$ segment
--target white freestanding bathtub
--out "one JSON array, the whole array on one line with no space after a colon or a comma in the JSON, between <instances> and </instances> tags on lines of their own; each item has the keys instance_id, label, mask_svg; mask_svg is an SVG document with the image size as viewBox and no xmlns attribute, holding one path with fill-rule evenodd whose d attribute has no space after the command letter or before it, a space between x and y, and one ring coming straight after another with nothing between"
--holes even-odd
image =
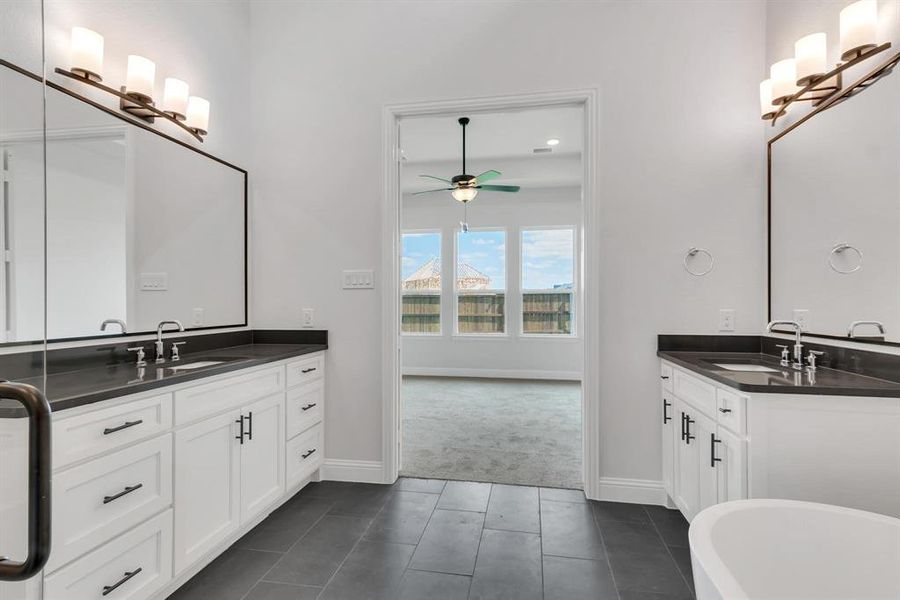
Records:
<instances>
[{"instance_id":1,"label":"white freestanding bathtub","mask_svg":"<svg viewBox=\"0 0 900 600\"><path fill-rule=\"evenodd\" d=\"M831 599L864 600L900 600L900 519L858 510L822 504L787 500L742 500L715 505L702 511L692 521L689 533L694 580L698 600L820 600Z\"/></svg>"}]
</instances>

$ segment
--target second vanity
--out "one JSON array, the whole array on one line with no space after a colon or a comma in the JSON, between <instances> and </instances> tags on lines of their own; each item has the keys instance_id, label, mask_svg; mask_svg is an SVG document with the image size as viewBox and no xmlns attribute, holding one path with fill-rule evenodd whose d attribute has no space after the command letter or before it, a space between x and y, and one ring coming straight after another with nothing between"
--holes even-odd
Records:
<instances>
[{"instance_id":1,"label":"second vanity","mask_svg":"<svg viewBox=\"0 0 900 600\"><path fill-rule=\"evenodd\" d=\"M705 336L660 336L660 386L664 485L670 502L690 520L705 507L725 501L750 498L780 498L814 501L900 516L900 383L872 376L861 368L857 373L823 367L812 371L783 366L773 347L782 340L747 336L730 344L728 339ZM871 353L835 349L821 358L834 363L836 354L851 352L857 363Z\"/></svg>"},{"instance_id":2,"label":"second vanity","mask_svg":"<svg viewBox=\"0 0 900 600\"><path fill-rule=\"evenodd\" d=\"M326 339L313 343L253 343L201 353L203 368L181 370L178 363L146 367L149 376L131 363L48 376L47 393L52 409L52 551L42 576L20 583L0 583L2 600L76 600L108 596L142 600L166 597L315 477L323 461ZM25 484L27 421L7 404L0 407L0 451L19 460L7 460L3 477ZM1 498L4 546L24 550L27 506L22 498ZM185 356L180 363L188 366L199 361Z\"/></svg>"}]
</instances>

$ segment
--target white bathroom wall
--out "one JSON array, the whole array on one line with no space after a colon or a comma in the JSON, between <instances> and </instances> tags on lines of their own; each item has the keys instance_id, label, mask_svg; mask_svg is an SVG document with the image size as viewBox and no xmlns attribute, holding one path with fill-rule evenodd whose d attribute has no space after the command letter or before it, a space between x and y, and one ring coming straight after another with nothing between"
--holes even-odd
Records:
<instances>
[{"instance_id":1,"label":"white bathroom wall","mask_svg":"<svg viewBox=\"0 0 900 600\"><path fill-rule=\"evenodd\" d=\"M252 2L253 176L257 190L254 213L254 319L259 327L299 327L301 307L315 307L317 326L329 329L328 459L381 461L382 341L380 290L341 290L341 269L377 268L381 260L382 110L386 103L489 96L561 89L596 88L599 93L597 172L599 188L592 201L598 203L601 221L600 264L601 300L602 361L596 365L600 382L601 475L611 480L660 480L657 333L716 333L719 308L736 309L738 333L758 333L763 319L764 153L758 111L757 85L765 66L764 3L755 1L467 2L268 2ZM693 245L711 249L717 268L707 277L693 278L681 268L684 253Z\"/></svg>"},{"instance_id":2,"label":"white bathroom wall","mask_svg":"<svg viewBox=\"0 0 900 600\"><path fill-rule=\"evenodd\" d=\"M580 379L583 365L583 342L581 327L580 305L574 310L578 336L521 336L521 320L520 279L516 274L521 272L520 233L523 228L552 226L581 228L581 188L576 186L522 189L518 194L482 194L468 206L467 216L470 227L503 227L506 231L506 279L507 283L506 334L502 336L454 336L452 286L446 285L442 300L442 333L438 335L405 335L402 339L402 366L403 374L564 379ZM450 267L443 272L452 273L454 240L462 215L462 206L446 194L412 196L406 193L403 198L401 220L404 230L440 230L442 234L443 257ZM448 172L415 167L414 172ZM577 166L579 159L573 156L572 160ZM528 163L541 163L531 159Z\"/></svg>"}]
</instances>

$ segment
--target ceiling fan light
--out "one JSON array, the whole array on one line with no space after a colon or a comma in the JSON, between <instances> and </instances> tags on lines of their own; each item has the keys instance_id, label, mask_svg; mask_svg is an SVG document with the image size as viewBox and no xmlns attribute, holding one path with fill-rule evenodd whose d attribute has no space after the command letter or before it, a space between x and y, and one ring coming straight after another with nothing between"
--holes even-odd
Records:
<instances>
[{"instance_id":1,"label":"ceiling fan light","mask_svg":"<svg viewBox=\"0 0 900 600\"><path fill-rule=\"evenodd\" d=\"M455 200L465 203L473 200L477 196L478 190L475 188L460 187L452 190L451 194Z\"/></svg>"}]
</instances>

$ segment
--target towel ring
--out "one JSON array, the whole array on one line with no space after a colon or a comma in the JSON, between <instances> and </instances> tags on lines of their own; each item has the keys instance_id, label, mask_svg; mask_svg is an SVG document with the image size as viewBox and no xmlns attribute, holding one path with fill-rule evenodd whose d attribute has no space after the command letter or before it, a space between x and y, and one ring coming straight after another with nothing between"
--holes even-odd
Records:
<instances>
[{"instance_id":1,"label":"towel ring","mask_svg":"<svg viewBox=\"0 0 900 600\"><path fill-rule=\"evenodd\" d=\"M683 264L686 271L690 274L697 277L704 276L713 270L714 266L714 258L708 250L702 248L692 247L688 251L684 257ZM698 254L705 254L709 259L709 266L706 270L700 271L692 271L688 263L689 259L694 257Z\"/></svg>"},{"instance_id":2,"label":"towel ring","mask_svg":"<svg viewBox=\"0 0 900 600\"><path fill-rule=\"evenodd\" d=\"M828 263L831 269L840 274L851 274L861 269L863 258L863 254L857 247L845 243L841 243L835 245L831 250L828 257ZM853 250L858 256L858 262L852 269L846 270L839 269L833 262L835 255L841 254L847 250Z\"/></svg>"}]
</instances>

